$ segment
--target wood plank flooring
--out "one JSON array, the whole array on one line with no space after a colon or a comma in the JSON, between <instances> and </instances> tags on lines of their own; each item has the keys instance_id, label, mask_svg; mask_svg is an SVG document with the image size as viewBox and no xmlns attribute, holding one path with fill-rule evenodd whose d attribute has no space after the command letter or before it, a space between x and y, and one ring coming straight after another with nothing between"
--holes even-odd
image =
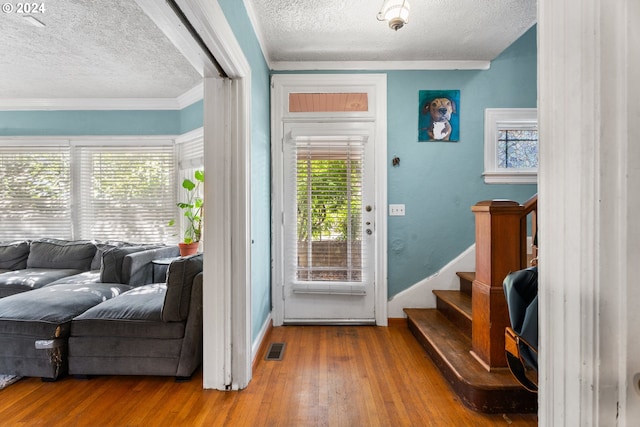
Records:
<instances>
[{"instance_id":1,"label":"wood plank flooring","mask_svg":"<svg viewBox=\"0 0 640 427\"><path fill-rule=\"evenodd\" d=\"M268 342L287 342L283 361L258 361L253 379L248 388L237 393L201 389L202 375L199 371L190 382L176 383L173 378L153 377L98 377L88 380L65 378L53 383L42 382L37 378L26 378L0 391L0 426L49 426L81 427L124 426L128 427L173 426L472 426L537 426L536 414L480 414L464 408L403 321L387 328L368 326L292 326L273 328Z\"/></svg>"}]
</instances>

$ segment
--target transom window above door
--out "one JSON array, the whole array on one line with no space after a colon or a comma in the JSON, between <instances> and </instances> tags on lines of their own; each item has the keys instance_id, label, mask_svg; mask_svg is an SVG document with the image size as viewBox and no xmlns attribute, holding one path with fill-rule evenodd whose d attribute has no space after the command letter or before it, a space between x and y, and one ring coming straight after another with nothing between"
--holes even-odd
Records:
<instances>
[{"instance_id":1,"label":"transom window above door","mask_svg":"<svg viewBox=\"0 0 640 427\"><path fill-rule=\"evenodd\" d=\"M364 112L368 111L368 93L297 93L289 93L289 113L296 113L327 112L348 112L353 111L360 112Z\"/></svg>"}]
</instances>

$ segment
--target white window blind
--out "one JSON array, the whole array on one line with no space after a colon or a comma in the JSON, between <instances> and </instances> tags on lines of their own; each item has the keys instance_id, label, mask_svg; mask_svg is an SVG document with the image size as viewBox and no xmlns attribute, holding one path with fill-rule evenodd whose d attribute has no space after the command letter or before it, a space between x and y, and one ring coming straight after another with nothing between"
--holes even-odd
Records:
<instances>
[{"instance_id":1,"label":"white window blind","mask_svg":"<svg viewBox=\"0 0 640 427\"><path fill-rule=\"evenodd\" d=\"M289 197L296 198L290 202L295 208L296 225L290 228L288 242L290 253L296 253L293 280L301 282L318 281L361 282L363 266L362 216L363 141L359 138L347 138L337 139L300 137L296 139L295 148L289 158Z\"/></svg>"},{"instance_id":2,"label":"white window blind","mask_svg":"<svg viewBox=\"0 0 640 427\"><path fill-rule=\"evenodd\" d=\"M79 235L85 239L115 239L148 243L167 243L176 241L175 232L168 225L169 220L175 217L175 186L174 147L170 145L153 146L145 145L140 147L122 146L76 146L79 169L79 200L78 213Z\"/></svg>"},{"instance_id":3,"label":"white window blind","mask_svg":"<svg viewBox=\"0 0 640 427\"><path fill-rule=\"evenodd\" d=\"M7 240L48 237L61 238L68 238L72 237L71 204L70 151L68 146L37 146L22 145L18 146L0 146L0 241Z\"/></svg>"},{"instance_id":4,"label":"white window blind","mask_svg":"<svg viewBox=\"0 0 640 427\"><path fill-rule=\"evenodd\" d=\"M195 136L187 140L181 141L176 145L177 151L178 175L177 190L178 202L182 202L186 201L185 191L182 185L183 179L189 179L194 182L195 171L204 170L204 142L202 132L198 132ZM176 210L176 228L173 233L178 233L175 237L181 241L182 235L180 231L187 229L187 222L182 211ZM204 186L200 184L196 197L204 198ZM204 252L205 243L202 235L201 237L199 250Z\"/></svg>"},{"instance_id":5,"label":"white window blind","mask_svg":"<svg viewBox=\"0 0 640 427\"><path fill-rule=\"evenodd\" d=\"M193 139L177 144L177 149L178 167L180 171L202 169L204 165L204 145L203 138L201 135Z\"/></svg>"}]
</instances>

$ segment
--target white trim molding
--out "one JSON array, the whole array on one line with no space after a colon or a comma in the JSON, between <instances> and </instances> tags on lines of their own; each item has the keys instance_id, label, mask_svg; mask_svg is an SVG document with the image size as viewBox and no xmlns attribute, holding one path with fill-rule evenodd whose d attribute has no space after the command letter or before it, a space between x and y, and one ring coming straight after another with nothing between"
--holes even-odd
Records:
<instances>
[{"instance_id":1,"label":"white trim molding","mask_svg":"<svg viewBox=\"0 0 640 427\"><path fill-rule=\"evenodd\" d=\"M634 376L640 372L640 338L638 332L640 297L636 275L640 246L637 213L640 206L640 169L638 165L640 153L636 139L640 126L639 82L636 76L640 72L639 31L634 19L640 11L637 0L580 0L538 0L540 146L539 189L539 296L540 300L539 419L540 426L632 426L640 419L640 394L634 390Z\"/></svg>"},{"instance_id":2,"label":"white trim molding","mask_svg":"<svg viewBox=\"0 0 640 427\"><path fill-rule=\"evenodd\" d=\"M411 70L488 70L490 67L490 61L434 61L424 60L422 61L272 61L270 64L272 70L279 71L322 71L331 70L350 71Z\"/></svg>"},{"instance_id":3,"label":"white trim molding","mask_svg":"<svg viewBox=\"0 0 640 427\"><path fill-rule=\"evenodd\" d=\"M203 82L201 82L191 89L176 98L176 102L179 109L183 109L203 99L204 93L204 86Z\"/></svg>"},{"instance_id":4,"label":"white trim molding","mask_svg":"<svg viewBox=\"0 0 640 427\"><path fill-rule=\"evenodd\" d=\"M94 111L129 110L180 110L202 99L203 97L203 85L200 83L180 96L173 98L85 98L35 99L0 99L0 111L26 111L59 110L76 110L81 111L85 110Z\"/></svg>"},{"instance_id":5,"label":"white trim molding","mask_svg":"<svg viewBox=\"0 0 640 427\"><path fill-rule=\"evenodd\" d=\"M473 244L437 272L395 295L388 301L388 314L389 318L401 318L406 316L403 310L405 308L436 308L436 299L433 290L459 290L460 286L460 280L456 273L459 272L468 272L475 271L475 244Z\"/></svg>"},{"instance_id":6,"label":"white trim molding","mask_svg":"<svg viewBox=\"0 0 640 427\"><path fill-rule=\"evenodd\" d=\"M106 111L111 110L179 110L177 98L130 98L126 99L122 98L95 98L91 99L87 98L70 98L66 99L0 99L0 111L59 110L102 110Z\"/></svg>"},{"instance_id":7,"label":"white trim molding","mask_svg":"<svg viewBox=\"0 0 640 427\"><path fill-rule=\"evenodd\" d=\"M220 79L217 71L207 69L205 73L205 119L205 170L213 171L213 185L205 188L214 190L215 196L205 198L205 209L211 219L211 212L217 212L213 227L205 227L205 241L212 242L220 236L228 237L215 246L215 262L227 269L222 277L209 264L209 260L205 262L205 296L208 303L205 307L210 320L215 320L205 331L204 387L230 390L244 389L252 378L251 339L251 179L251 69L217 1L199 0L176 0L179 6L230 79ZM217 306L215 301L224 301L223 313L212 313ZM214 276L222 280L211 280Z\"/></svg>"},{"instance_id":8,"label":"white trim molding","mask_svg":"<svg viewBox=\"0 0 640 427\"><path fill-rule=\"evenodd\" d=\"M267 334L270 328L272 321L271 313L269 314L263 323L257 336L252 345L251 354L252 361L255 362L259 355L258 353L264 341L267 337Z\"/></svg>"}]
</instances>

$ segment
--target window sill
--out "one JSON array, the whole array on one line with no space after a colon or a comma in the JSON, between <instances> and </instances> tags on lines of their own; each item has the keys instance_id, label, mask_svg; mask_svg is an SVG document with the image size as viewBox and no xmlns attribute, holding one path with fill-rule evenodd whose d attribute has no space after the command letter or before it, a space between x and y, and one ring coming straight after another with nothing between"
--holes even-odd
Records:
<instances>
[{"instance_id":1,"label":"window sill","mask_svg":"<svg viewBox=\"0 0 640 427\"><path fill-rule=\"evenodd\" d=\"M537 172L507 172L509 173L501 172L487 172L483 173L485 184L537 184Z\"/></svg>"}]
</instances>

